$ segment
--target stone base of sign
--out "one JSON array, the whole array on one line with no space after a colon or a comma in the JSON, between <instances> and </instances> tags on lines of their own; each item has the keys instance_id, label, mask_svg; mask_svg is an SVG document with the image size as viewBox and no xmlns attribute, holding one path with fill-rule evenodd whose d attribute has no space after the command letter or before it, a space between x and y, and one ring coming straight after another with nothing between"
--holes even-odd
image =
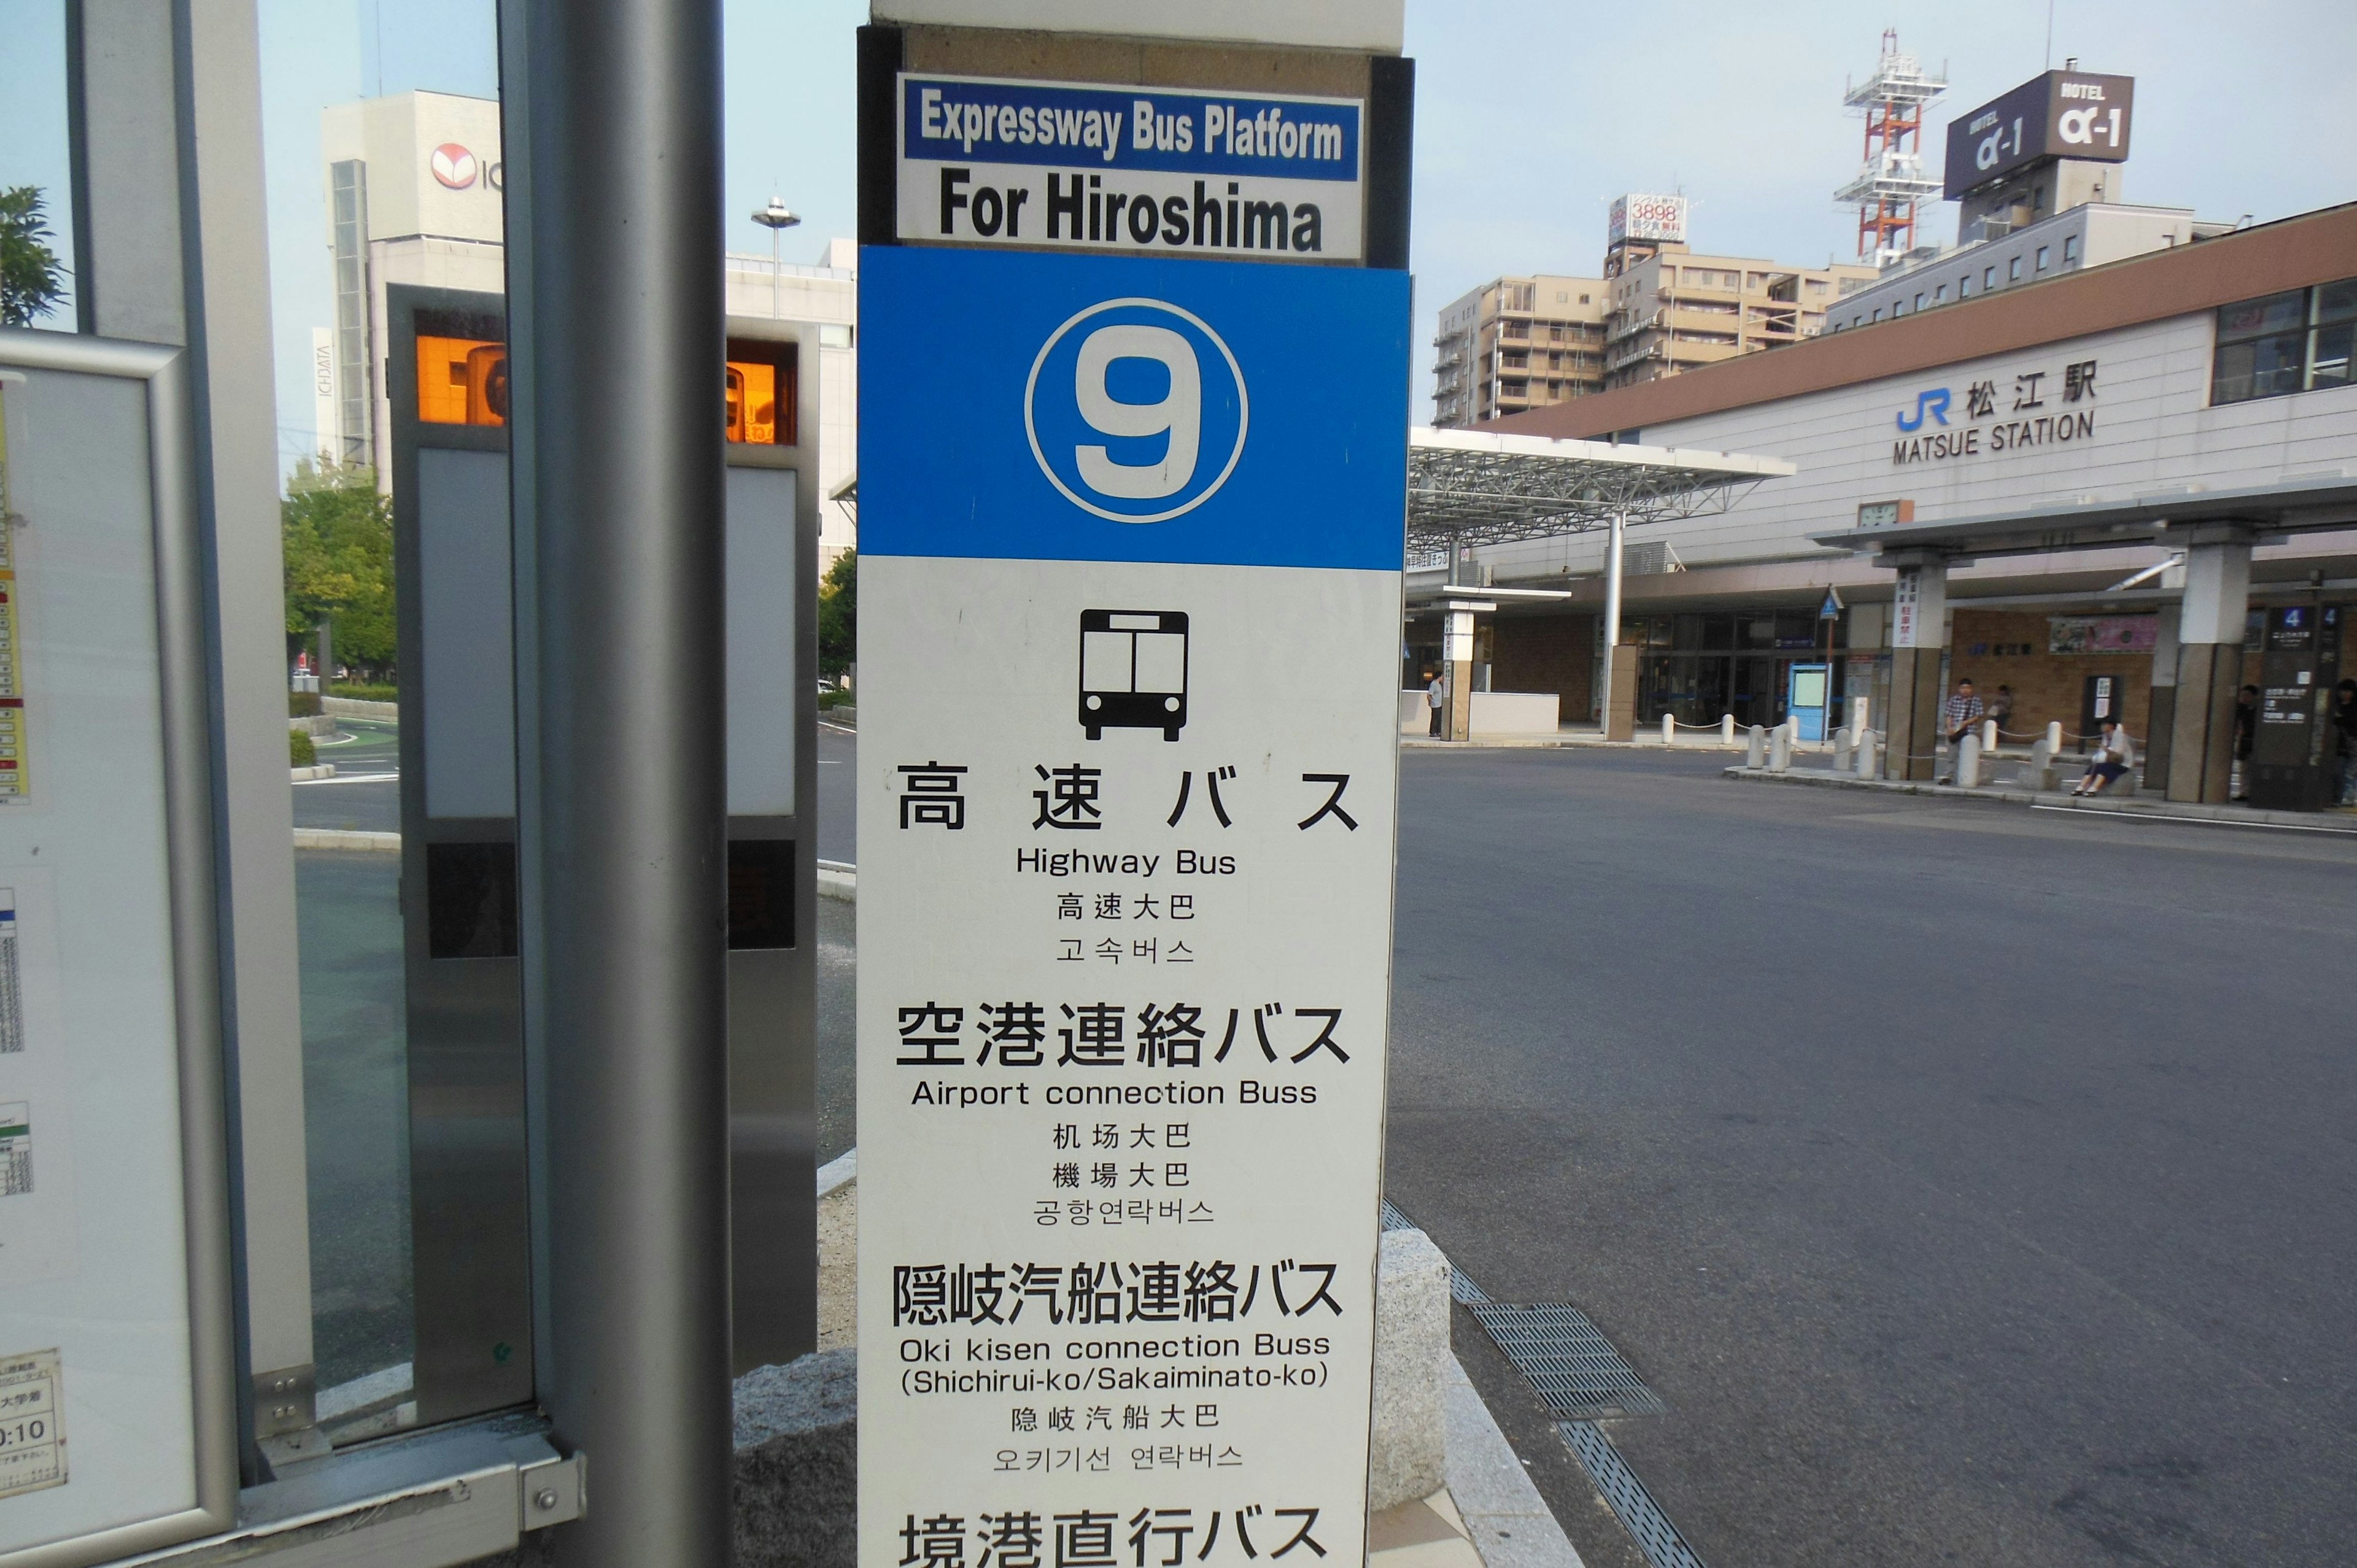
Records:
<instances>
[{"instance_id":1,"label":"stone base of sign","mask_svg":"<svg viewBox=\"0 0 2357 1568\"><path fill-rule=\"evenodd\" d=\"M1437 1247L1420 1230L1400 1230L1383 1233L1380 1252L1369 1479L1371 1509L1380 1511L1430 1496L1446 1485L1448 1459L1443 1406L1444 1369L1450 1359L1450 1264Z\"/></svg>"},{"instance_id":2,"label":"stone base of sign","mask_svg":"<svg viewBox=\"0 0 2357 1568\"><path fill-rule=\"evenodd\" d=\"M820 1198L817 1221L819 1262L818 1347L822 1351L854 1347L856 1341L856 1185L851 1182Z\"/></svg>"},{"instance_id":3,"label":"stone base of sign","mask_svg":"<svg viewBox=\"0 0 2357 1568\"><path fill-rule=\"evenodd\" d=\"M855 1560L856 1513L856 1351L843 1348L818 1351L784 1367L761 1368L737 1380L735 1393L735 1562L742 1568L849 1568Z\"/></svg>"}]
</instances>

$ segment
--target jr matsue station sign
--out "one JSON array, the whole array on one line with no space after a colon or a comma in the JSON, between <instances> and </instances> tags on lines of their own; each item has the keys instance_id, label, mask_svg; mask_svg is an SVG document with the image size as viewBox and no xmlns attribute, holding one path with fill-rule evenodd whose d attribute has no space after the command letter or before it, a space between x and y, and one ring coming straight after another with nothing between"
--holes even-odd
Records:
<instances>
[{"instance_id":1,"label":"jr matsue station sign","mask_svg":"<svg viewBox=\"0 0 2357 1568\"><path fill-rule=\"evenodd\" d=\"M1361 50L1020 34L1034 78L1013 77L1006 32L917 26L864 36L861 883L860 1559L866 1563L1356 1561L1362 1555L1391 938L1407 350L1405 62Z\"/></svg>"}]
</instances>

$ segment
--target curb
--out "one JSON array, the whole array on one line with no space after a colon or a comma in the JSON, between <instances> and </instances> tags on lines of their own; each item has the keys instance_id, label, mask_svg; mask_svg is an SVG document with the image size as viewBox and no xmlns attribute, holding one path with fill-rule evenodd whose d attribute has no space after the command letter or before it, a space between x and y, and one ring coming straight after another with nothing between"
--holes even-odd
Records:
<instances>
[{"instance_id":1,"label":"curb","mask_svg":"<svg viewBox=\"0 0 2357 1568\"><path fill-rule=\"evenodd\" d=\"M1969 800L2110 817L2249 828L2263 828L2357 836L2357 817L2334 818L2334 812L2302 813L2243 807L2145 800L2135 795L2073 796L2064 790L2049 792L1992 787L1972 789L1919 781L1861 779L1826 772L1795 769L1779 773L1739 766L1726 768L1722 776L1738 781L1852 789Z\"/></svg>"},{"instance_id":2,"label":"curb","mask_svg":"<svg viewBox=\"0 0 2357 1568\"><path fill-rule=\"evenodd\" d=\"M371 832L297 827L293 829L293 846L296 849L322 850L398 854L402 846L402 835L396 832Z\"/></svg>"},{"instance_id":3,"label":"curb","mask_svg":"<svg viewBox=\"0 0 2357 1568\"><path fill-rule=\"evenodd\" d=\"M856 868L849 864L821 859L815 863L817 893L820 897L856 903Z\"/></svg>"}]
</instances>

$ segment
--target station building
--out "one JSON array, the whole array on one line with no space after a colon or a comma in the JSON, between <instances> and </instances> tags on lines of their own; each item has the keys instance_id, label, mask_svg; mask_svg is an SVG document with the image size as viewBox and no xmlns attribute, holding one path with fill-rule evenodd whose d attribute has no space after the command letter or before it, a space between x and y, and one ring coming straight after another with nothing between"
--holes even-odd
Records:
<instances>
[{"instance_id":1,"label":"station building","mask_svg":"<svg viewBox=\"0 0 2357 1568\"><path fill-rule=\"evenodd\" d=\"M1599 393L1486 426L1504 433L1781 456L1799 472L1756 485L1719 512L1631 531L1620 640L1637 665L1634 721L1778 723L1784 715L1791 665L1830 659L1835 694L1867 700L1876 728L1891 724L1898 553L1875 554L1867 529L1918 540L1927 526L2029 519L1984 555L1961 536L1940 546L1939 689L1969 675L1985 695L2009 685L2016 701L2007 730L2027 736L2057 720L2072 736L2094 731L2100 705L2147 738L2158 691L2173 686L2189 564L2203 588L2202 513L2247 563L2247 593L2232 607L2248 651L2226 685L2258 681L2260 614L2272 606L2357 602L2357 389L2350 370L2357 317L2357 203L2184 243L1663 380ZM1480 676L1491 690L1556 693L1566 725L1599 718L1605 536L1590 533L1476 549L1457 580L1564 591L1568 596L1500 603L1477 631ZM1409 623L1410 662L1437 628ZM2357 668L2343 618L2342 669ZM2109 519L2092 539L2072 519ZM2025 529L2054 547L2025 546Z\"/></svg>"}]
</instances>

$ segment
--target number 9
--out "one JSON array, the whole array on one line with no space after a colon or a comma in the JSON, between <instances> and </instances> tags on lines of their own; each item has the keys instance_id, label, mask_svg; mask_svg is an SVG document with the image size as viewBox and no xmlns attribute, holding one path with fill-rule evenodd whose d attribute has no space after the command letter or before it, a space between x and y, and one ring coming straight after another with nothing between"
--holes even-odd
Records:
<instances>
[{"instance_id":1,"label":"number 9","mask_svg":"<svg viewBox=\"0 0 2357 1568\"><path fill-rule=\"evenodd\" d=\"M1136 438L1168 433L1167 450L1158 461L1139 465L1116 463L1103 446L1077 446L1074 455L1082 482L1103 495L1127 499L1150 499L1172 495L1189 483L1197 464L1201 424L1200 372L1194 349L1182 335L1161 327L1115 324L1098 328L1082 342L1076 360L1074 393L1079 413L1089 426L1108 435ZM1115 401L1105 386L1110 365L1123 358L1159 361L1169 374L1167 395L1152 404Z\"/></svg>"}]
</instances>

